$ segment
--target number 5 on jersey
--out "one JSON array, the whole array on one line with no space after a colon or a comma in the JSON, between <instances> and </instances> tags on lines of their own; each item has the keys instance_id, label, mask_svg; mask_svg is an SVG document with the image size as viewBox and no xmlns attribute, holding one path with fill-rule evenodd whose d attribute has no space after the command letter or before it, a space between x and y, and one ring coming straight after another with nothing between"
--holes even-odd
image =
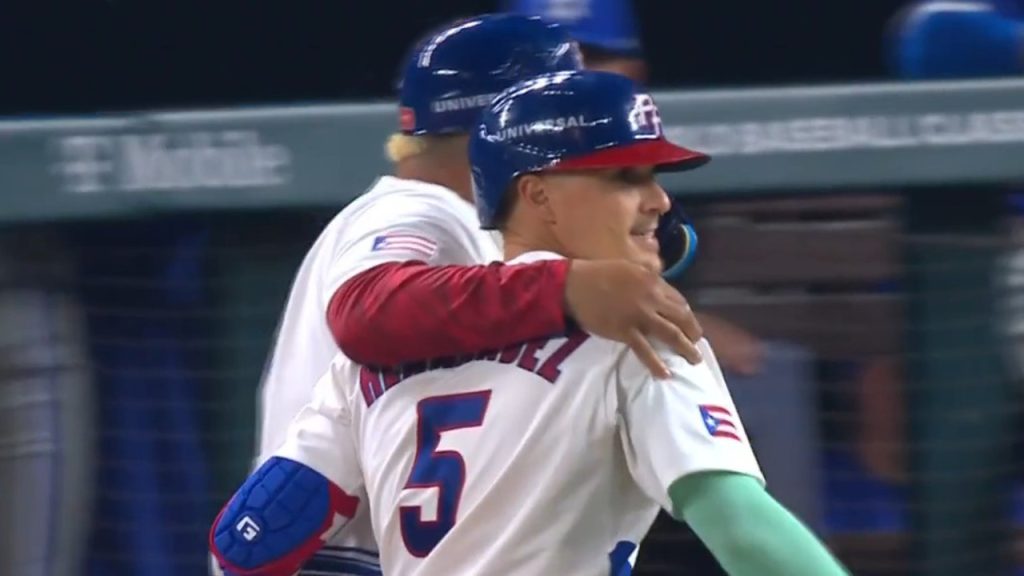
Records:
<instances>
[{"instance_id":1,"label":"number 5 on jersey","mask_svg":"<svg viewBox=\"0 0 1024 576\"><path fill-rule=\"evenodd\" d=\"M436 520L424 521L422 506L402 506L399 511L402 536L406 547L413 556L421 558L427 556L454 526L457 521L459 505L466 478L466 469L462 454L453 450L438 450L442 434L447 431L478 427L482 425L492 391L486 391L431 397L421 400L417 406L417 447L412 468L404 489L437 488L437 505Z\"/></svg>"}]
</instances>

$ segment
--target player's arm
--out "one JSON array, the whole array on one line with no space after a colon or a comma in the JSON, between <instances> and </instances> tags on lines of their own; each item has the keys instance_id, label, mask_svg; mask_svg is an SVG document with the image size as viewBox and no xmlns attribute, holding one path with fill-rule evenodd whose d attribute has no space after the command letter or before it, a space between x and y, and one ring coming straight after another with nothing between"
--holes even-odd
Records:
<instances>
[{"instance_id":1,"label":"player's arm","mask_svg":"<svg viewBox=\"0 0 1024 576\"><path fill-rule=\"evenodd\" d=\"M1016 75L1024 71L1024 23L1000 13L990 3L979 1L961 1L957 2L920 2L912 5L894 18L891 38L894 64L900 77L921 79L958 78Z\"/></svg>"},{"instance_id":2,"label":"player's arm","mask_svg":"<svg viewBox=\"0 0 1024 576\"><path fill-rule=\"evenodd\" d=\"M564 332L571 319L592 333L629 344L651 370L664 377L665 370L646 338L658 338L690 361L700 360L693 342L701 336L701 328L684 298L655 273L623 261L590 261L548 260L527 264L451 265L468 261L466 253L435 210L408 203L401 206L374 205L378 221L391 223L360 232L360 237L334 258L340 267L329 283L332 287L326 309L328 325L341 351L360 364L391 365L430 358L471 354ZM374 249L381 237L405 232L413 237L390 250Z\"/></svg>"},{"instance_id":3,"label":"player's arm","mask_svg":"<svg viewBox=\"0 0 1024 576\"><path fill-rule=\"evenodd\" d=\"M250 475L218 515L210 531L209 546L226 576L291 576L355 515L364 487L347 412L339 389L329 371L316 386L313 401L303 409L291 426L285 443L274 455Z\"/></svg>"},{"instance_id":4,"label":"player's arm","mask_svg":"<svg viewBox=\"0 0 1024 576\"><path fill-rule=\"evenodd\" d=\"M766 492L763 486L754 477L730 472L702 472L680 478L669 489L673 517L687 523L713 554L728 574L735 576L824 576L848 574L813 533L788 510Z\"/></svg>"},{"instance_id":5,"label":"player's arm","mask_svg":"<svg viewBox=\"0 0 1024 576\"><path fill-rule=\"evenodd\" d=\"M679 520L686 521L731 576L824 576L847 574L822 543L764 490L764 481L741 421L710 348L703 344L706 362L692 366L666 355L672 374L670 385L652 381L629 355L623 358L619 371L621 399L618 409L623 421L623 444L633 477L646 493Z\"/></svg>"}]
</instances>

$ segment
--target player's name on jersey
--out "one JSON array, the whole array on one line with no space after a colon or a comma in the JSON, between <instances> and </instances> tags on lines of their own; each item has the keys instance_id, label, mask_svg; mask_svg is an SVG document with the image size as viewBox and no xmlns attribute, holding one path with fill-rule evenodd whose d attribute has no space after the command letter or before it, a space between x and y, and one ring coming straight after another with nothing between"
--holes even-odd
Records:
<instances>
[{"instance_id":1,"label":"player's name on jersey","mask_svg":"<svg viewBox=\"0 0 1024 576\"><path fill-rule=\"evenodd\" d=\"M590 337L586 333L576 330L567 335L548 339L541 339L515 345L496 351L490 351L463 357L449 357L423 362L412 363L392 368L384 368L364 366L360 368L359 377L360 390L367 406L371 405L387 391L410 377L432 370L455 368L467 363L477 361L487 361L513 365L518 368L536 375L554 385L561 374L561 365Z\"/></svg>"}]
</instances>

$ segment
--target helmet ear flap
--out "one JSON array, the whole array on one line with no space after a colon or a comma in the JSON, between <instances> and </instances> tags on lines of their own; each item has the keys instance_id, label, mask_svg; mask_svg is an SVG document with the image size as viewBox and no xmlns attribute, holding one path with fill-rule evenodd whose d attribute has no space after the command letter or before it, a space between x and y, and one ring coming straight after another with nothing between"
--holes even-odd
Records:
<instances>
[{"instance_id":1,"label":"helmet ear flap","mask_svg":"<svg viewBox=\"0 0 1024 576\"><path fill-rule=\"evenodd\" d=\"M673 201L670 210L661 216L656 233L660 248L660 256L664 267L663 275L666 279L673 280L679 278L694 260L698 245L698 237L696 231L678 203Z\"/></svg>"}]
</instances>

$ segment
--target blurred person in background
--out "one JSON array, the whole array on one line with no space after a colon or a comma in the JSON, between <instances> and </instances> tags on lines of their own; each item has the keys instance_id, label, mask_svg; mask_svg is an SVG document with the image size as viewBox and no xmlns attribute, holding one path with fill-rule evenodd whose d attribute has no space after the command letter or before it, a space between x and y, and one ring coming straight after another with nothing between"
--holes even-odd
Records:
<instances>
[{"instance_id":1,"label":"blurred person in background","mask_svg":"<svg viewBox=\"0 0 1024 576\"><path fill-rule=\"evenodd\" d=\"M959 79L1024 75L1024 0L956 1L930 1L908 3L892 17L885 44L893 74L901 79L922 80ZM861 416L858 431L857 451L862 462L873 475L885 482L900 486L909 481L906 458L906 428L903 391L903 364L899 358L885 357L870 360L859 375L857 393ZM1022 213L1019 195L1010 205L1017 214Z\"/></svg>"},{"instance_id":2,"label":"blurred person in background","mask_svg":"<svg viewBox=\"0 0 1024 576\"><path fill-rule=\"evenodd\" d=\"M637 33L638 28L629 0L505 0L507 11L540 16L566 26L580 47L586 69L609 71L624 75L641 84L648 82L648 70L641 41Z\"/></svg>"},{"instance_id":3,"label":"blurred person in background","mask_svg":"<svg viewBox=\"0 0 1024 576\"><path fill-rule=\"evenodd\" d=\"M1009 76L1024 73L1024 3L1020 0L992 0L987 1L931 1L911 3L892 18L889 50L892 64L898 76L907 79L940 79Z\"/></svg>"},{"instance_id":4,"label":"blurred person in background","mask_svg":"<svg viewBox=\"0 0 1024 576\"><path fill-rule=\"evenodd\" d=\"M910 80L929 80L1003 77L1024 74L1024 0L954 1L930 0L909 3L892 16L884 42L892 73L898 78ZM858 413L855 444L857 463L850 463L854 474L861 465L870 475L863 484L871 489L873 500L895 502L903 497L902 490L909 482L904 362L899 357L879 357L868 360L857 375L855 391ZM879 507L876 521L889 526L896 526L906 521L891 513L898 507ZM1011 209L1020 214L1020 199L1011 202ZM893 285L882 288L891 291Z\"/></svg>"},{"instance_id":5,"label":"blurred person in background","mask_svg":"<svg viewBox=\"0 0 1024 576\"><path fill-rule=\"evenodd\" d=\"M0 495L0 574L15 576L68 576L80 574L85 556L93 491L96 447L92 368L88 355L85 318L81 302L74 290L78 272L74 257L61 236L42 229L11 228L0 234L0 317L4 329L0 330Z\"/></svg>"},{"instance_id":6,"label":"blurred person in background","mask_svg":"<svg viewBox=\"0 0 1024 576\"><path fill-rule=\"evenodd\" d=\"M93 514L85 574L92 576L167 576L204 573L204 524L208 522L210 477L201 421L204 408L200 400L203 389L211 385L209 352L193 344L212 333L213 318L203 312L213 305L215 289L204 270L211 261L211 228L203 217L186 215L120 222L83 223L70 231L84 280L80 291L86 310L91 359L94 364L97 453ZM70 515L63 521L74 523Z\"/></svg>"}]
</instances>

